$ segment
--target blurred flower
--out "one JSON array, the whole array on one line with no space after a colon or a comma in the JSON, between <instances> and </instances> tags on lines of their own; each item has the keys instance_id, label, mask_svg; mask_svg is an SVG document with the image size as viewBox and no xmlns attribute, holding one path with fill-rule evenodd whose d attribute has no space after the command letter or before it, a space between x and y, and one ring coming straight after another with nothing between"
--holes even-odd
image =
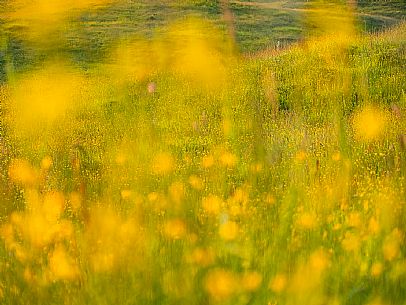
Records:
<instances>
[{"instance_id":1,"label":"blurred flower","mask_svg":"<svg viewBox=\"0 0 406 305\"><path fill-rule=\"evenodd\" d=\"M315 295L319 292L322 287L323 283L323 279L325 272L329 266L330 262L327 254L323 249L319 249L312 253L307 261L300 264L295 273L292 279L291 283L289 287L289 292L295 297L299 299L306 297Z\"/></svg>"},{"instance_id":2,"label":"blurred flower","mask_svg":"<svg viewBox=\"0 0 406 305\"><path fill-rule=\"evenodd\" d=\"M304 161L307 157L306 151L305 153L303 150L301 150L297 152L295 156L295 160L298 161Z\"/></svg>"},{"instance_id":3,"label":"blurred flower","mask_svg":"<svg viewBox=\"0 0 406 305\"><path fill-rule=\"evenodd\" d=\"M229 45L224 43L224 35L215 28L212 24L196 19L185 19L187 20L173 25L168 33L168 38L172 43L171 47L176 55L172 58L171 67L176 74L181 75L201 87L209 89L221 89L227 82L227 62L231 57L231 50L226 48Z\"/></svg>"},{"instance_id":4,"label":"blurred flower","mask_svg":"<svg viewBox=\"0 0 406 305\"><path fill-rule=\"evenodd\" d=\"M82 196L77 192L72 192L69 197L69 202L72 209L74 213L78 213L80 208L81 208L82 204Z\"/></svg>"},{"instance_id":5,"label":"blurred flower","mask_svg":"<svg viewBox=\"0 0 406 305\"><path fill-rule=\"evenodd\" d=\"M192 187L193 188L197 190L202 190L204 187L204 182L201 178L196 175L191 175L188 180L189 183Z\"/></svg>"},{"instance_id":6,"label":"blurred flower","mask_svg":"<svg viewBox=\"0 0 406 305\"><path fill-rule=\"evenodd\" d=\"M46 170L50 170L48 169L52 166L53 162L52 158L49 156L45 156L41 161L41 169Z\"/></svg>"},{"instance_id":7,"label":"blurred flower","mask_svg":"<svg viewBox=\"0 0 406 305\"><path fill-rule=\"evenodd\" d=\"M328 256L326 252L322 250L316 250L316 251L312 253L309 259L310 265L314 272L322 272L328 268L330 264L330 262Z\"/></svg>"},{"instance_id":8,"label":"blurred flower","mask_svg":"<svg viewBox=\"0 0 406 305\"><path fill-rule=\"evenodd\" d=\"M79 274L79 269L73 259L67 253L63 246L57 246L50 255L49 260L49 267L53 277L58 280L72 280L76 278Z\"/></svg>"},{"instance_id":9,"label":"blurred flower","mask_svg":"<svg viewBox=\"0 0 406 305\"><path fill-rule=\"evenodd\" d=\"M287 280L286 276L284 274L280 273L281 274L278 274L271 280L269 284L269 288L274 292L276 293L280 293L286 288Z\"/></svg>"},{"instance_id":10,"label":"blurred flower","mask_svg":"<svg viewBox=\"0 0 406 305\"><path fill-rule=\"evenodd\" d=\"M107 208L93 208L90 212L89 221L84 234L85 243L84 244L85 249L84 253L86 258L89 262L92 269L97 272L107 272L115 270L119 268L131 266L135 267L144 262L145 254L143 257L144 249L144 235L138 223L132 218L123 218L116 212Z\"/></svg>"},{"instance_id":11,"label":"blurred flower","mask_svg":"<svg viewBox=\"0 0 406 305\"><path fill-rule=\"evenodd\" d=\"M359 228L361 227L362 223L360 214L357 212L351 212L346 218L346 223L348 227Z\"/></svg>"},{"instance_id":12,"label":"blurred flower","mask_svg":"<svg viewBox=\"0 0 406 305\"><path fill-rule=\"evenodd\" d=\"M240 187L236 188L231 198L234 203L236 203L240 204L244 206L247 205L247 204L249 200L249 191L247 186L245 185L244 187Z\"/></svg>"},{"instance_id":13,"label":"blurred flower","mask_svg":"<svg viewBox=\"0 0 406 305\"><path fill-rule=\"evenodd\" d=\"M238 236L239 230L238 225L233 221L227 221L219 226L219 234L221 238L227 241L233 240Z\"/></svg>"},{"instance_id":14,"label":"blurred flower","mask_svg":"<svg viewBox=\"0 0 406 305\"><path fill-rule=\"evenodd\" d=\"M384 111L372 106L366 106L355 113L352 121L356 139L362 141L371 141L379 138L384 135L388 120L388 116Z\"/></svg>"},{"instance_id":15,"label":"blurred flower","mask_svg":"<svg viewBox=\"0 0 406 305\"><path fill-rule=\"evenodd\" d=\"M147 197L150 202L154 202L159 198L159 194L156 192L152 192L148 194Z\"/></svg>"},{"instance_id":16,"label":"blurred flower","mask_svg":"<svg viewBox=\"0 0 406 305\"><path fill-rule=\"evenodd\" d=\"M171 219L166 222L164 226L164 232L166 236L172 239L180 239L184 237L186 233L186 225L183 220L179 219Z\"/></svg>"},{"instance_id":17,"label":"blurred flower","mask_svg":"<svg viewBox=\"0 0 406 305\"><path fill-rule=\"evenodd\" d=\"M317 225L317 219L315 214L313 213L305 212L300 215L299 216L297 222L298 226L302 229L312 229L316 227Z\"/></svg>"},{"instance_id":18,"label":"blurred flower","mask_svg":"<svg viewBox=\"0 0 406 305\"><path fill-rule=\"evenodd\" d=\"M214 262L214 254L212 250L210 249L201 248L197 248L192 251L192 252L190 256L190 259L193 263L206 267L210 265Z\"/></svg>"},{"instance_id":19,"label":"blurred flower","mask_svg":"<svg viewBox=\"0 0 406 305\"><path fill-rule=\"evenodd\" d=\"M65 200L63 194L60 192L50 192L46 194L45 193L43 200L43 212L46 219L50 222L56 222L60 217L65 208Z\"/></svg>"},{"instance_id":20,"label":"blurred flower","mask_svg":"<svg viewBox=\"0 0 406 305\"><path fill-rule=\"evenodd\" d=\"M121 197L123 200L127 200L130 199L132 195L132 191L128 189L123 189L122 191L121 189L120 195L121 193Z\"/></svg>"},{"instance_id":21,"label":"blurred flower","mask_svg":"<svg viewBox=\"0 0 406 305\"><path fill-rule=\"evenodd\" d=\"M383 270L383 264L379 262L375 262L371 267L371 272L370 270L371 276L375 277L379 277L382 274Z\"/></svg>"},{"instance_id":22,"label":"blurred flower","mask_svg":"<svg viewBox=\"0 0 406 305\"><path fill-rule=\"evenodd\" d=\"M377 222L376 218L372 217L369 222L368 229L370 233L375 235L379 233L380 229L380 225L378 221Z\"/></svg>"},{"instance_id":23,"label":"blurred flower","mask_svg":"<svg viewBox=\"0 0 406 305\"><path fill-rule=\"evenodd\" d=\"M336 162L341 160L341 155L339 151L337 151L333 153L332 158L333 161L337 161Z\"/></svg>"},{"instance_id":24,"label":"blurred flower","mask_svg":"<svg viewBox=\"0 0 406 305\"><path fill-rule=\"evenodd\" d=\"M257 290L260 286L262 282L262 275L255 271L251 271L244 274L241 279L242 288L247 291L253 291Z\"/></svg>"},{"instance_id":25,"label":"blurred flower","mask_svg":"<svg viewBox=\"0 0 406 305\"><path fill-rule=\"evenodd\" d=\"M211 155L207 155L202 158L202 163L201 163L203 168L209 168L213 166L214 164L214 157Z\"/></svg>"},{"instance_id":26,"label":"blurred flower","mask_svg":"<svg viewBox=\"0 0 406 305\"><path fill-rule=\"evenodd\" d=\"M28 161L21 159L13 159L10 163L8 171L9 179L15 183L16 183L20 184L24 186L31 186L35 184L38 178L38 174L36 170L30 165Z\"/></svg>"},{"instance_id":27,"label":"blurred flower","mask_svg":"<svg viewBox=\"0 0 406 305\"><path fill-rule=\"evenodd\" d=\"M237 277L233 272L222 269L214 269L209 272L205 279L204 285L205 289L212 298L218 301L224 301L230 297L236 292L238 285Z\"/></svg>"},{"instance_id":28,"label":"blurred flower","mask_svg":"<svg viewBox=\"0 0 406 305\"><path fill-rule=\"evenodd\" d=\"M354 252L359 250L361 243L360 237L357 235L353 233L347 232L345 235L345 236L341 243L344 250L350 252Z\"/></svg>"},{"instance_id":29,"label":"blurred flower","mask_svg":"<svg viewBox=\"0 0 406 305\"><path fill-rule=\"evenodd\" d=\"M158 153L154 158L152 162L152 170L154 174L161 175L165 175L171 173L175 168L175 161L173 157L168 153L164 152L160 153Z\"/></svg>"},{"instance_id":30,"label":"blurred flower","mask_svg":"<svg viewBox=\"0 0 406 305\"><path fill-rule=\"evenodd\" d=\"M116 154L115 160L116 164L121 165L125 164L126 160L127 162L127 157L124 153L120 152Z\"/></svg>"},{"instance_id":31,"label":"blurred flower","mask_svg":"<svg viewBox=\"0 0 406 305\"><path fill-rule=\"evenodd\" d=\"M403 236L401 235L403 235L398 229L394 229L385 239L382 248L384 258L388 261L392 261L397 258L400 254L400 246Z\"/></svg>"},{"instance_id":32,"label":"blurred flower","mask_svg":"<svg viewBox=\"0 0 406 305\"><path fill-rule=\"evenodd\" d=\"M43 68L24 75L14 84L10 101L13 112L9 114L9 119L15 133L31 135L35 131L41 131L48 127L65 116L69 112L81 106L81 97L85 91L86 78L79 71L74 69L64 62L56 61L44 64Z\"/></svg>"},{"instance_id":33,"label":"blurred flower","mask_svg":"<svg viewBox=\"0 0 406 305\"><path fill-rule=\"evenodd\" d=\"M210 195L208 196L203 198L202 201L202 206L204 210L206 213L215 215L219 214L223 202L218 196L214 195Z\"/></svg>"},{"instance_id":34,"label":"blurred flower","mask_svg":"<svg viewBox=\"0 0 406 305\"><path fill-rule=\"evenodd\" d=\"M230 152L223 152L225 153L221 154L220 159L219 159L222 165L223 165L226 167L231 168L235 166L237 162L238 159L236 155Z\"/></svg>"}]
</instances>

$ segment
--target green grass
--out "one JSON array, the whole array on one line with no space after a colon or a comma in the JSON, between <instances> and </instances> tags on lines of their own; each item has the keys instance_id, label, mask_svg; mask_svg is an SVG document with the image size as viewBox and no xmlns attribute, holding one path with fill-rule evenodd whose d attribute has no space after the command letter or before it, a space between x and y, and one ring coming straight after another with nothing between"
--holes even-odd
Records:
<instances>
[{"instance_id":1,"label":"green grass","mask_svg":"<svg viewBox=\"0 0 406 305\"><path fill-rule=\"evenodd\" d=\"M235 15L237 46L232 45L223 24L218 30L219 6L200 0L196 5L130 1L109 9L84 13L57 31L65 36L47 35L48 40L33 41L7 27L3 28L3 79L0 94L0 304L287 304L404 305L406 297L405 223L406 127L406 26L404 22L382 33L311 38L272 53L272 40L294 40L306 30L296 26L297 13L231 5ZM243 57L236 49L253 51L271 45L271 52ZM199 20L182 18L184 12L213 20L215 25Z\"/></svg>"},{"instance_id":2,"label":"green grass","mask_svg":"<svg viewBox=\"0 0 406 305\"><path fill-rule=\"evenodd\" d=\"M190 15L200 16L212 20L220 26L224 27L221 17L221 6L215 1L186 1L173 3L155 0L156 1L120 1L107 9L102 9L95 12L81 14L68 30L61 35L65 36L65 41L58 52L66 52L76 61L84 63L100 60L117 39L136 35L142 38L152 38L160 28L179 18ZM304 14L300 11L290 11L289 9L301 9L306 8L308 2L298 1L283 1L279 8L267 8L230 3L231 10L234 16L234 24L236 31L236 38L239 49L243 52L251 52L278 45L286 45L302 39L305 31L303 25ZM360 23L363 30L370 31L376 31L394 25L405 18L405 6L402 0L394 0L389 2L371 1L363 1L359 2ZM36 49L20 40L21 29L18 24L11 27L3 25L2 29L10 41L10 53L17 65L22 64L28 64L37 60L29 57L35 56ZM264 3L272 3L276 1L260 1ZM36 56L41 57L41 53Z\"/></svg>"}]
</instances>

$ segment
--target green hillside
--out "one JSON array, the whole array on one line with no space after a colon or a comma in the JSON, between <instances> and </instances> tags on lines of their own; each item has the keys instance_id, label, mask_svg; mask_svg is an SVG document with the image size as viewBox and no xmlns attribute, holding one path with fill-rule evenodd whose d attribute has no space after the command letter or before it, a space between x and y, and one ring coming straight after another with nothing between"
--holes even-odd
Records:
<instances>
[{"instance_id":1,"label":"green hillside","mask_svg":"<svg viewBox=\"0 0 406 305\"><path fill-rule=\"evenodd\" d=\"M142 1L126 0L89 13L83 13L75 18L73 25L58 35L64 36L65 40L60 50L66 51L77 60L87 62L98 59L119 39L131 36L145 37L150 38L164 25L189 16L198 16L211 20L220 27L226 27L220 3L216 1L162 1L158 0ZM306 32L304 21L309 2L302 1L229 1L229 8L233 15L233 25L238 48L242 52L249 52L258 51L268 47L285 46L302 39ZM357 10L359 26L362 31L376 31L396 24L406 16L406 6L403 0L394 0L390 1L360 1ZM21 25L14 22L3 22L2 30L5 37L9 42L11 56L15 57L16 65L34 61L31 57L35 55L21 38Z\"/></svg>"},{"instance_id":2,"label":"green hillside","mask_svg":"<svg viewBox=\"0 0 406 305\"><path fill-rule=\"evenodd\" d=\"M315 5L296 1L230 2L228 7L216 1L121 1L112 3L108 0L19 0L1 1L0 66L0 305L182 305L406 305L406 25L402 3L393 1L360 3L354 14L343 6L322 0Z\"/></svg>"}]
</instances>

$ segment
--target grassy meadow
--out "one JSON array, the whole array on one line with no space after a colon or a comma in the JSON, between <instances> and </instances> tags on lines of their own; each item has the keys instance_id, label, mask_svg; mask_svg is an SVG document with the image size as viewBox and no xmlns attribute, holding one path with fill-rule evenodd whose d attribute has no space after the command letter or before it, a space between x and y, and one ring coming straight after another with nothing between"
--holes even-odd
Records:
<instances>
[{"instance_id":1,"label":"grassy meadow","mask_svg":"<svg viewBox=\"0 0 406 305\"><path fill-rule=\"evenodd\" d=\"M277 305L406 305L406 24L403 1L360 1L357 8L337 1L191 1L32 0L0 1L0 304L44 304Z\"/></svg>"}]
</instances>

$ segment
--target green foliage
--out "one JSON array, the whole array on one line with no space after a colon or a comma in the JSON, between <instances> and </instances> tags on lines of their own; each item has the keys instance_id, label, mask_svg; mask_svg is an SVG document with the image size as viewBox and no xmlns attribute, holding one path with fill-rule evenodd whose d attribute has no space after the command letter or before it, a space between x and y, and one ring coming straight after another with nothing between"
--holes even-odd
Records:
<instances>
[{"instance_id":1,"label":"green foliage","mask_svg":"<svg viewBox=\"0 0 406 305\"><path fill-rule=\"evenodd\" d=\"M146 34L134 37L131 31L118 37L106 23L124 27L142 21L116 2L111 9L121 12L123 20L114 20L107 8L84 11L79 20L64 21L58 30L67 35L64 39L47 31L35 33L37 40L10 32L3 48L6 76L0 88L0 301L4 304L379 304L404 304L406 268L405 252L406 96L406 23L379 34L322 36L256 56L238 55L224 29L196 18L167 25L167 20L150 14L145 2L130 1L151 27L139 25ZM169 14L191 3L171 4L152 1L150 5ZM232 4L239 21L245 13L258 14L258 10ZM198 1L195 5L202 11L209 7L219 15L218 2ZM98 37L104 37L102 47L98 48ZM92 40L86 40L95 32L99 34ZM290 14L280 13L281 20Z\"/></svg>"}]
</instances>

